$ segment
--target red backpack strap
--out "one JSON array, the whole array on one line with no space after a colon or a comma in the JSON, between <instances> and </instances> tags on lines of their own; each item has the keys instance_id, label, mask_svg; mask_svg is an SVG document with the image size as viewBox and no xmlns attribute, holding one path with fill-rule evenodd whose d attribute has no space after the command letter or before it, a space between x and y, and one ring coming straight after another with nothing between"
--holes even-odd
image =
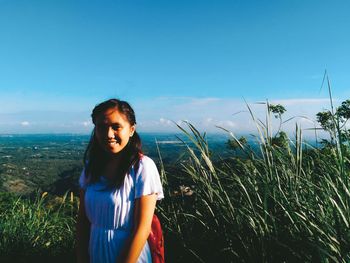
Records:
<instances>
[{"instance_id":1,"label":"red backpack strap","mask_svg":"<svg viewBox=\"0 0 350 263\"><path fill-rule=\"evenodd\" d=\"M152 219L151 230L150 234L147 240L151 251L152 259L152 263L165 263L164 254L164 240L161 225L159 220L155 213Z\"/></svg>"}]
</instances>

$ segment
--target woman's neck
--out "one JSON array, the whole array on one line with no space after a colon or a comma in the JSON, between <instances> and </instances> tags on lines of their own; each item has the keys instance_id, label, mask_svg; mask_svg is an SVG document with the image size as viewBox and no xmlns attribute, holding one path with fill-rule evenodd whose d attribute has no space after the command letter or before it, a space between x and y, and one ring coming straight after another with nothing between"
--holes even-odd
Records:
<instances>
[{"instance_id":1,"label":"woman's neck","mask_svg":"<svg viewBox=\"0 0 350 263\"><path fill-rule=\"evenodd\" d=\"M109 160L107 162L105 168L105 177L108 179L112 179L117 174L117 170L118 170L121 164L122 160L122 156L119 154L118 156L114 156Z\"/></svg>"}]
</instances>

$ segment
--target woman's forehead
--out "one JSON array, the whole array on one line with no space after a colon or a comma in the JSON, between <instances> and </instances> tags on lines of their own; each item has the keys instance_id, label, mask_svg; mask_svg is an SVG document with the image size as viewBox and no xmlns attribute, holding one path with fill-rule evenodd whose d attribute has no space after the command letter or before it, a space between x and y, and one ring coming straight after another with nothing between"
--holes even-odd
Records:
<instances>
[{"instance_id":1,"label":"woman's forehead","mask_svg":"<svg viewBox=\"0 0 350 263\"><path fill-rule=\"evenodd\" d=\"M116 123L125 122L129 122L127 116L116 109L112 108L110 109L108 109L97 116L96 121L97 122L109 122L113 123L118 122Z\"/></svg>"}]
</instances>

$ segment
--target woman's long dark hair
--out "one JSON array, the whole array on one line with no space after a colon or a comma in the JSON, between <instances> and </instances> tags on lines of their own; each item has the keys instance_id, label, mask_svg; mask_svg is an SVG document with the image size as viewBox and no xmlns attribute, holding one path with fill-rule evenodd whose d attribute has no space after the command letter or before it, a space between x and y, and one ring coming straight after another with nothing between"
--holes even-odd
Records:
<instances>
[{"instance_id":1,"label":"woman's long dark hair","mask_svg":"<svg viewBox=\"0 0 350 263\"><path fill-rule=\"evenodd\" d=\"M95 125L90 140L84 155L85 174L91 183L96 182L100 179L102 171L104 172L107 162L114 157L103 150L97 140L95 133L96 126ZM111 187L119 188L123 183L126 175L134 165L135 170L138 171L139 162L142 155L142 147L141 140L136 131L135 131L124 149L120 152L121 156L121 161L116 174L110 184ZM97 117L110 109L115 109L120 113L124 114L131 126L136 124L136 119L134 111L130 105L125 101L114 99L110 99L99 104L94 108L91 115L94 125Z\"/></svg>"}]
</instances>

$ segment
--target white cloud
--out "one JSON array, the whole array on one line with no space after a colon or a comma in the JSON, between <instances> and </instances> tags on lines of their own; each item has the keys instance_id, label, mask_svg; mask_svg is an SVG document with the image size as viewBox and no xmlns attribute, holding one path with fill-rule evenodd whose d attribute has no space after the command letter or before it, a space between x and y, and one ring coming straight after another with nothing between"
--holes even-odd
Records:
<instances>
[{"instance_id":1,"label":"white cloud","mask_svg":"<svg viewBox=\"0 0 350 263\"><path fill-rule=\"evenodd\" d=\"M182 121L186 121L194 125L199 131L214 132L221 132L217 126L230 130L235 133L256 132L256 125L252 119L247 106L251 109L256 119L265 122L266 116L266 101L262 103L258 101L249 101L246 103L243 99L225 98L198 98L184 97L166 98L156 98L149 104L149 100L139 101L135 106L138 130L152 132L160 131L169 132L180 132L176 125L186 126ZM92 124L88 117L90 112L56 112L55 111L35 111L12 113L5 114L0 112L0 132L7 132L11 130L19 131L21 127L27 126L26 131L30 130L34 132L47 132L54 131L87 133L91 130ZM325 108L329 108L329 98L309 98L281 99L269 100L270 103L284 105L287 111L283 116L284 121L292 117L293 119L283 124L281 129L293 133L295 130L295 123L297 122L301 125L303 129L314 128L316 124L316 113L323 110ZM279 125L279 120L271 116L273 131L277 132ZM341 101L335 99L335 105ZM309 120L301 117L306 116Z\"/></svg>"},{"instance_id":2,"label":"white cloud","mask_svg":"<svg viewBox=\"0 0 350 263\"><path fill-rule=\"evenodd\" d=\"M173 124L172 121L164 118L160 118L159 121L161 124L166 125L172 125Z\"/></svg>"},{"instance_id":3,"label":"white cloud","mask_svg":"<svg viewBox=\"0 0 350 263\"><path fill-rule=\"evenodd\" d=\"M227 120L225 122L224 120L224 124L223 122L224 126L227 126L231 128L235 127L236 125L233 121Z\"/></svg>"},{"instance_id":4,"label":"white cloud","mask_svg":"<svg viewBox=\"0 0 350 263\"><path fill-rule=\"evenodd\" d=\"M186 126L182 121L187 121L194 125L198 130L210 132L219 132L221 131L217 126L233 131L235 133L256 133L256 124L253 120L248 108L252 111L257 122L266 122L266 101L244 101L243 99L217 98L193 98L187 97L163 98L159 99L155 99L150 107L146 104L141 105L136 111L141 113L138 118L142 118L142 122L147 121L155 120L152 127L149 125L146 130L164 130L176 132L179 131L176 125L168 125L170 120L175 120L177 125ZM284 99L282 98L269 101L269 103L276 104L281 104L286 108L287 112L283 114L283 120L292 119L287 122L282 124L282 130L289 132L292 135L295 130L295 124L298 123L305 130L304 134L314 132L308 130L317 126L316 117L316 113L323 110L325 108L329 107L329 98L304 98ZM272 132L277 132L279 127L279 120L271 116L272 128ZM334 99L335 103L341 100Z\"/></svg>"},{"instance_id":5,"label":"white cloud","mask_svg":"<svg viewBox=\"0 0 350 263\"><path fill-rule=\"evenodd\" d=\"M28 126L31 124L27 121L22 121L21 124L23 126Z\"/></svg>"},{"instance_id":6,"label":"white cloud","mask_svg":"<svg viewBox=\"0 0 350 263\"><path fill-rule=\"evenodd\" d=\"M321 105L328 105L330 101L329 98L322 98L318 99L312 98L302 98L298 99L280 99L268 101L273 104L281 104L285 106L302 105L308 105L312 104Z\"/></svg>"},{"instance_id":7,"label":"white cloud","mask_svg":"<svg viewBox=\"0 0 350 263\"><path fill-rule=\"evenodd\" d=\"M92 122L90 121L85 121L81 123L84 127L87 127L92 126Z\"/></svg>"}]
</instances>

